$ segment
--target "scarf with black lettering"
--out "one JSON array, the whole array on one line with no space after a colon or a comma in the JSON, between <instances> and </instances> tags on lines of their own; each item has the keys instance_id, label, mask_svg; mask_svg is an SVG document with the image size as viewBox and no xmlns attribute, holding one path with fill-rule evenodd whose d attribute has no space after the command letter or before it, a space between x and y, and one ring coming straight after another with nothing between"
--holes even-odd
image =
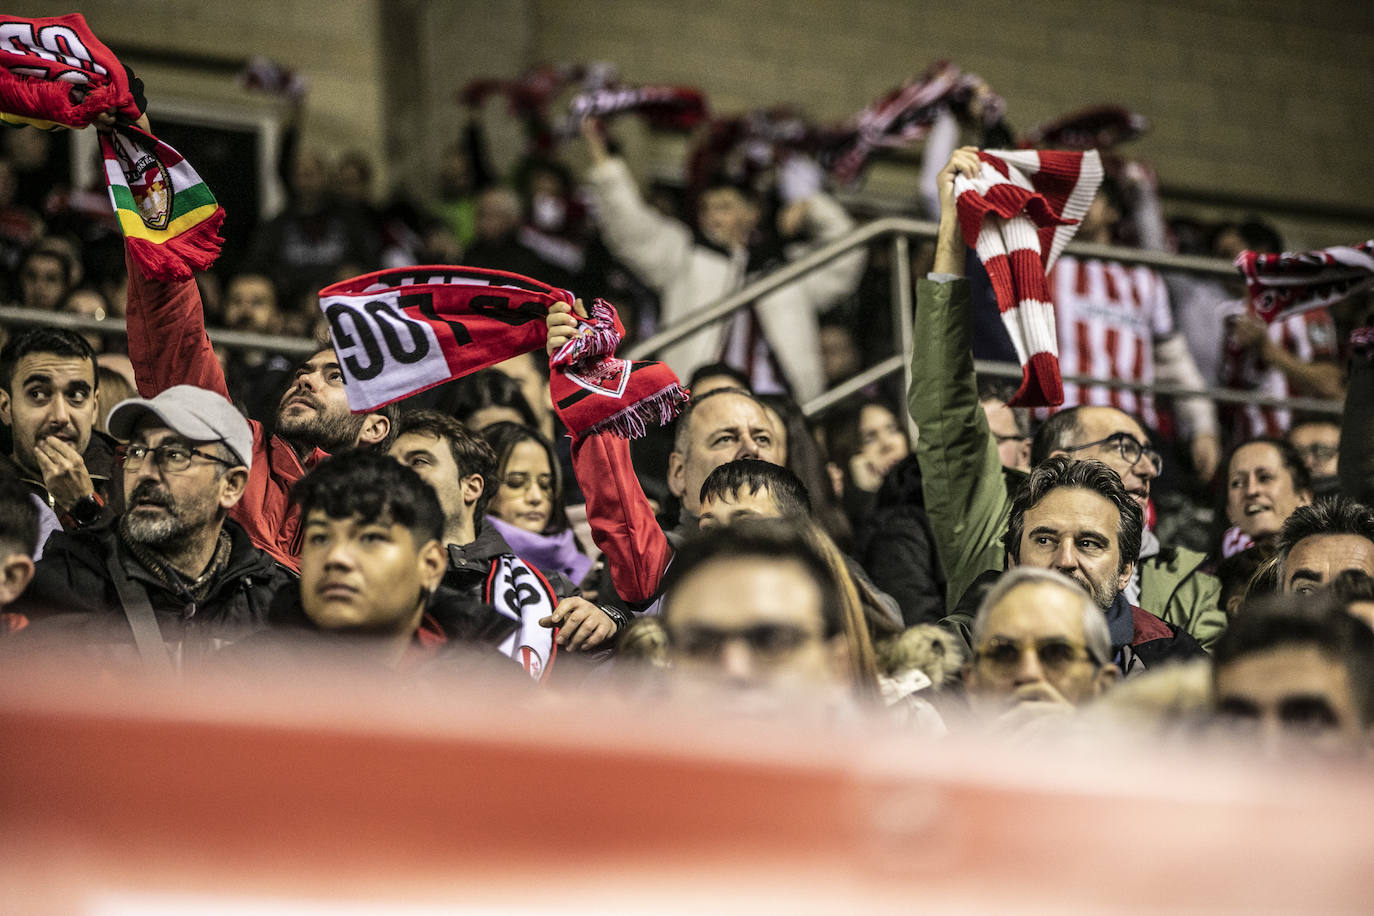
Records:
<instances>
[{"instance_id":1,"label":"scarf with black lettering","mask_svg":"<svg viewBox=\"0 0 1374 916\"><path fill-rule=\"evenodd\" d=\"M1352 245L1332 247L1300 253L1264 254L1246 250L1234 261L1246 283L1251 311L1269 324L1309 310L1331 305L1374 287L1374 239Z\"/></svg>"},{"instance_id":2,"label":"scarf with black lettering","mask_svg":"<svg viewBox=\"0 0 1374 916\"><path fill-rule=\"evenodd\" d=\"M460 266L423 266L376 271L321 289L319 304L331 328L331 341L341 367L349 407L356 413L371 411L443 383L543 347L547 341L546 314L553 303L574 303L574 294L519 274ZM618 360L612 355L624 332L612 306L598 299L578 335L551 358L551 391L556 409L574 438L602 430L632 439L643 434L646 421L669 422L686 396L673 372L661 363Z\"/></svg>"},{"instance_id":3,"label":"scarf with black lettering","mask_svg":"<svg viewBox=\"0 0 1374 916\"><path fill-rule=\"evenodd\" d=\"M539 625L540 620L551 615L557 603L556 595L546 578L534 567L512 554L501 554L493 559L483 593L483 600L506 616L519 621L520 627L499 646L500 651L517 662L537 682L542 682L553 666L557 651L556 630Z\"/></svg>"}]
</instances>

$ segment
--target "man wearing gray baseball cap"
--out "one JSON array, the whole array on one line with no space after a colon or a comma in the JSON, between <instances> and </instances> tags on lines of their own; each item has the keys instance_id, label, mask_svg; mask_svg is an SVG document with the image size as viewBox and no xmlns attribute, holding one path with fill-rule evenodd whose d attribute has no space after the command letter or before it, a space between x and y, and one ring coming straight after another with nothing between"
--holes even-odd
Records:
<instances>
[{"instance_id":1,"label":"man wearing gray baseball cap","mask_svg":"<svg viewBox=\"0 0 1374 916\"><path fill-rule=\"evenodd\" d=\"M155 669L184 665L264 626L272 594L293 577L265 552L255 547L245 531L226 516L243 496L252 459L252 435L247 421L228 400L215 392L188 385L176 385L149 399L129 399L115 406L106 421L111 434L127 443L120 448L125 510L112 524L53 536L29 588L15 609L33 620L68 614L104 615L109 626L100 629L102 642L134 642L145 665Z\"/></svg>"}]
</instances>

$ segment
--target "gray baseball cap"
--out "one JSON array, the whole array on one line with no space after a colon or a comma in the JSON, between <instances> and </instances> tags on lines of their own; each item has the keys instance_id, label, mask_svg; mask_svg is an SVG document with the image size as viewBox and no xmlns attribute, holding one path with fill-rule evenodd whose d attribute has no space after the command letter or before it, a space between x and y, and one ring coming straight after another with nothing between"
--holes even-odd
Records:
<instances>
[{"instance_id":1,"label":"gray baseball cap","mask_svg":"<svg viewBox=\"0 0 1374 916\"><path fill-rule=\"evenodd\" d=\"M214 392L193 385L177 385L167 389L151 399L128 399L117 404L107 417L108 433L121 440L127 440L144 416L151 414L176 433L196 442L223 441L243 466L251 468L252 433L247 421L229 400Z\"/></svg>"}]
</instances>

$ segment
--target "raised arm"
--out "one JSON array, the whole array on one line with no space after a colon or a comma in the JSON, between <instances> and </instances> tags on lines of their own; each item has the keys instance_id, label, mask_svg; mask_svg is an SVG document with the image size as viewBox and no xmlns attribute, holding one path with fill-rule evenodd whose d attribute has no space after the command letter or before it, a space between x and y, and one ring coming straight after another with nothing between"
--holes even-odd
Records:
<instances>
[{"instance_id":1,"label":"raised arm","mask_svg":"<svg viewBox=\"0 0 1374 916\"><path fill-rule=\"evenodd\" d=\"M172 282L154 281L144 276L131 258L126 258L128 273L128 294L127 319L129 354L140 396L151 397L176 384L191 384L229 397L223 371L206 333L202 301L195 280Z\"/></svg>"},{"instance_id":2,"label":"raised arm","mask_svg":"<svg viewBox=\"0 0 1374 916\"><path fill-rule=\"evenodd\" d=\"M974 579L985 570L1002 568L1003 558L1001 539L1007 524L1009 503L996 443L979 402L973 364L969 285L963 276L965 247L959 230L953 185L956 173L975 174L981 165L973 148L957 149L940 175L941 218L932 276L918 282L911 385L907 404L919 431L917 453L921 468L926 509L947 581L947 606L953 608Z\"/></svg>"},{"instance_id":3,"label":"raised arm","mask_svg":"<svg viewBox=\"0 0 1374 916\"><path fill-rule=\"evenodd\" d=\"M645 202L625 162L610 155L595 123L589 119L582 127L593 164L587 175L587 181L596 202L598 227L608 249L651 287L660 291L686 270L694 244L692 233L685 225L656 211Z\"/></svg>"}]
</instances>

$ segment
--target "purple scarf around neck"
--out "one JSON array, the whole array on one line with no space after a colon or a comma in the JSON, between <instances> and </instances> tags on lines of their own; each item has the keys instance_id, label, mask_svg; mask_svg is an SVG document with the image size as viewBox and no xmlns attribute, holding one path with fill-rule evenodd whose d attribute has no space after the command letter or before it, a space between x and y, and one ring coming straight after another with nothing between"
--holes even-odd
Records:
<instances>
[{"instance_id":1,"label":"purple scarf around neck","mask_svg":"<svg viewBox=\"0 0 1374 916\"><path fill-rule=\"evenodd\" d=\"M516 556L532 564L545 574L559 573L565 576L575 585L579 584L593 565L592 560L579 550L571 527L558 534L547 535L534 533L510 524L488 514L484 522L491 525L502 535Z\"/></svg>"}]
</instances>

